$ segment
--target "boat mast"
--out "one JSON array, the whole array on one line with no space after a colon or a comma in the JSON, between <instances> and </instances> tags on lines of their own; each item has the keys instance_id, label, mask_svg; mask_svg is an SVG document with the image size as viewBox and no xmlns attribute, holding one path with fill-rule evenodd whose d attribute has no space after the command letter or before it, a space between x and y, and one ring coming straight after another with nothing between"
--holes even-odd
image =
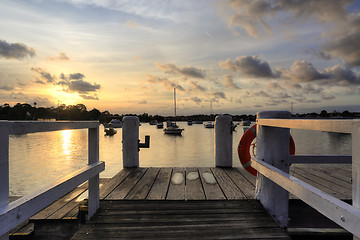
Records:
<instances>
[{"instance_id":1,"label":"boat mast","mask_svg":"<svg viewBox=\"0 0 360 240\"><path fill-rule=\"evenodd\" d=\"M176 120L176 88L174 88L174 106L175 118L175 122Z\"/></svg>"}]
</instances>

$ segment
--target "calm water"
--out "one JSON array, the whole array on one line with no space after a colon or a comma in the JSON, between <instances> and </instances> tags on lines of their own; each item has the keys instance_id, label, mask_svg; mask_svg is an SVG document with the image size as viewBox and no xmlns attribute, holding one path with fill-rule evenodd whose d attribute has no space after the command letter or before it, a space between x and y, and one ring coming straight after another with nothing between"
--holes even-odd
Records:
<instances>
[{"instance_id":1,"label":"calm water","mask_svg":"<svg viewBox=\"0 0 360 240\"><path fill-rule=\"evenodd\" d=\"M83 167L87 164L87 129L82 130L71 130L10 136L10 195L24 195L29 193ZM179 167L214 166L214 129L207 129L202 125L196 125L188 126L186 122L178 122L179 127L186 129L181 136L165 135L161 129L143 122L140 128L140 139L143 143L145 134L151 136L149 149L140 149L140 166L145 167L149 166L156 167ZM351 135L313 131L297 130L290 130L296 145L296 154L316 154L351 155ZM111 177L122 169L122 129L117 129L118 133L111 137L104 136L102 124L100 130L100 160L105 161L106 169L100 177ZM239 125L234 133L233 158L233 166L241 167L237 154L237 145L244 131Z\"/></svg>"}]
</instances>

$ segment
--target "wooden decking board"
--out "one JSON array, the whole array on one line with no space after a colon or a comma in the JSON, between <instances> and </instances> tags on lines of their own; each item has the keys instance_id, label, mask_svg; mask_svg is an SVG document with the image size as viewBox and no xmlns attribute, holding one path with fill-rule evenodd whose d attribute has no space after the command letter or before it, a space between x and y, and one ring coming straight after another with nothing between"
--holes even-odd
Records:
<instances>
[{"instance_id":1,"label":"wooden decking board","mask_svg":"<svg viewBox=\"0 0 360 240\"><path fill-rule=\"evenodd\" d=\"M240 174L238 170L233 168L227 168L229 169L224 169L224 172L230 177L232 181L241 191L245 196L248 199L254 199L255 197L255 189L254 185L252 185L250 181L241 174Z\"/></svg>"},{"instance_id":2,"label":"wooden decking board","mask_svg":"<svg viewBox=\"0 0 360 240\"><path fill-rule=\"evenodd\" d=\"M105 199L114 199L112 200L119 199L124 199L134 187L135 185L141 178L145 173L147 170L147 168L137 168L129 174L127 178L112 191Z\"/></svg>"},{"instance_id":3,"label":"wooden decking board","mask_svg":"<svg viewBox=\"0 0 360 240\"><path fill-rule=\"evenodd\" d=\"M88 183L85 183L78 187L66 195L62 197L56 201L55 202L33 216L32 215L31 219L43 219L52 218L49 216L51 216L56 212L58 212L57 215L59 219L63 217L67 212L61 210L65 207L63 206L67 205L70 202L75 199L86 191L88 187ZM60 215L59 211L61 211Z\"/></svg>"},{"instance_id":4,"label":"wooden decking board","mask_svg":"<svg viewBox=\"0 0 360 240\"><path fill-rule=\"evenodd\" d=\"M110 200L105 203L101 203L100 210L90 221L74 235L72 239L110 239L114 238L121 239L226 239L289 239L266 213L262 207L257 213L247 212L242 213L226 211L228 206L239 207L243 209L250 209L258 206L257 200L217 201L207 201L199 200L197 201L117 201L114 206ZM117 207L124 203L129 211L137 212L137 214L128 214L118 210ZM171 214L159 214L170 209L182 209L184 210L180 215L175 211ZM143 209L146 204L148 211L139 211L139 204ZM100 211L104 206L109 207L106 211ZM194 212L194 205L199 212ZM218 202L228 202L223 204ZM215 210L220 212L211 212Z\"/></svg>"},{"instance_id":5,"label":"wooden decking board","mask_svg":"<svg viewBox=\"0 0 360 240\"><path fill-rule=\"evenodd\" d=\"M296 169L296 171L294 174L295 177L298 176L304 179L304 181L310 181L313 186L317 187L325 192L334 196L340 199L346 199L348 194L348 191L340 188L339 187L335 188L334 185L325 180L320 177L302 169Z\"/></svg>"},{"instance_id":6,"label":"wooden decking board","mask_svg":"<svg viewBox=\"0 0 360 240\"><path fill-rule=\"evenodd\" d=\"M174 168L171 175L169 187L168 192L166 199L169 200L185 200L185 185L186 177L185 173L186 173L184 168ZM182 183L180 184L174 184L171 179L176 173L180 173L183 174L184 179Z\"/></svg>"},{"instance_id":7,"label":"wooden decking board","mask_svg":"<svg viewBox=\"0 0 360 240\"><path fill-rule=\"evenodd\" d=\"M160 168L149 168L146 172L131 191L125 199L132 200L136 200L145 199L147 196L159 172Z\"/></svg>"},{"instance_id":8,"label":"wooden decking board","mask_svg":"<svg viewBox=\"0 0 360 240\"><path fill-rule=\"evenodd\" d=\"M337 171L337 168L334 168L329 171L329 169L326 169L321 167L317 167L312 170L319 172L324 176L328 177L331 180L336 181L336 183L351 190L351 179L352 179L351 175L346 175L341 173Z\"/></svg>"},{"instance_id":9,"label":"wooden decking board","mask_svg":"<svg viewBox=\"0 0 360 240\"><path fill-rule=\"evenodd\" d=\"M136 169L137 168L124 168L108 181L104 185L100 187L100 194L99 192L100 199L104 199L119 185L123 182L128 175Z\"/></svg>"},{"instance_id":10,"label":"wooden decking board","mask_svg":"<svg viewBox=\"0 0 360 240\"><path fill-rule=\"evenodd\" d=\"M351 195L351 191L352 191L351 185L345 182L340 179L333 176L330 176L325 174L321 171L319 171L315 166L314 168L310 168L307 170L303 168L299 170L302 171L307 171L308 173L313 175L317 177L315 178L320 178L322 179L330 185L332 189L337 189L338 192L342 193L347 196ZM333 169L334 171L336 170L334 169Z\"/></svg>"},{"instance_id":11,"label":"wooden decking board","mask_svg":"<svg viewBox=\"0 0 360 240\"><path fill-rule=\"evenodd\" d=\"M205 200L205 196L202 183L201 180L201 176L200 178L199 172L197 168L186 168L186 173L185 192L185 199L188 200ZM188 176L189 172L191 174L195 173L199 176L195 179L189 179Z\"/></svg>"},{"instance_id":12,"label":"wooden decking board","mask_svg":"<svg viewBox=\"0 0 360 240\"><path fill-rule=\"evenodd\" d=\"M205 196L207 200L222 200L226 199L226 198L224 194L218 184L210 184L206 182L203 176L204 173L208 173L212 174L212 172L210 168L199 168L199 172L203 185Z\"/></svg>"},{"instance_id":13,"label":"wooden decking board","mask_svg":"<svg viewBox=\"0 0 360 240\"><path fill-rule=\"evenodd\" d=\"M256 185L256 177L251 174L246 170L242 167L235 167L237 168L233 168L235 169L248 181L255 187Z\"/></svg>"},{"instance_id":14,"label":"wooden decking board","mask_svg":"<svg viewBox=\"0 0 360 240\"><path fill-rule=\"evenodd\" d=\"M246 196L225 172L227 168L211 168L211 170L217 180L217 181L219 185L226 197L226 198L231 200L234 199L246 199Z\"/></svg>"},{"instance_id":15,"label":"wooden decking board","mask_svg":"<svg viewBox=\"0 0 360 240\"><path fill-rule=\"evenodd\" d=\"M170 180L172 172L172 168L161 168L159 173L147 197L148 200L163 200L166 198L170 182Z\"/></svg>"}]
</instances>

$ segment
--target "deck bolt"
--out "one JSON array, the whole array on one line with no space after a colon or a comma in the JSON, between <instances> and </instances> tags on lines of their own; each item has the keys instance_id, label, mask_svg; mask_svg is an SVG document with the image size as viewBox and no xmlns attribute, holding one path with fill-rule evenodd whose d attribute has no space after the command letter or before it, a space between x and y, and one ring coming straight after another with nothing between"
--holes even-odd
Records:
<instances>
[{"instance_id":1,"label":"deck bolt","mask_svg":"<svg viewBox=\"0 0 360 240\"><path fill-rule=\"evenodd\" d=\"M340 217L343 222L345 222L345 218L346 217L342 216Z\"/></svg>"},{"instance_id":2,"label":"deck bolt","mask_svg":"<svg viewBox=\"0 0 360 240\"><path fill-rule=\"evenodd\" d=\"M21 213L19 211L16 216L17 220L18 219L21 217Z\"/></svg>"}]
</instances>

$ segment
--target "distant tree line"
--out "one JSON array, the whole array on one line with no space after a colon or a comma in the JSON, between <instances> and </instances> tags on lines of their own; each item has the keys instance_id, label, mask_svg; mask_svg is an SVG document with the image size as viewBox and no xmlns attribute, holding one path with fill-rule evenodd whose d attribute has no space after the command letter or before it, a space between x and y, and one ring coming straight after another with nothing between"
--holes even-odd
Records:
<instances>
[{"instance_id":1,"label":"distant tree line","mask_svg":"<svg viewBox=\"0 0 360 240\"><path fill-rule=\"evenodd\" d=\"M188 116L177 116L176 119L172 116L149 115L147 112L139 115L133 114L124 114L126 115L112 114L106 110L102 112L95 108L89 111L84 104L68 105L63 104L56 107L37 107L35 102L33 106L27 103L18 103L12 107L6 103L0 106L0 120L69 120L73 121L88 120L98 120L102 123L107 122L114 118L120 119L127 115L133 115L138 116L141 122L149 122L152 120L157 120L158 122L169 121L185 121L189 120L198 121L214 121L217 114L212 114L208 115L200 114ZM314 112L305 114L294 114L293 117L304 118L360 118L360 112L348 112L350 111L336 112L336 111L329 113L325 110L322 110L319 114ZM256 115L250 115L243 114L239 115L232 115L233 121L247 120L254 121L256 120Z\"/></svg>"}]
</instances>

